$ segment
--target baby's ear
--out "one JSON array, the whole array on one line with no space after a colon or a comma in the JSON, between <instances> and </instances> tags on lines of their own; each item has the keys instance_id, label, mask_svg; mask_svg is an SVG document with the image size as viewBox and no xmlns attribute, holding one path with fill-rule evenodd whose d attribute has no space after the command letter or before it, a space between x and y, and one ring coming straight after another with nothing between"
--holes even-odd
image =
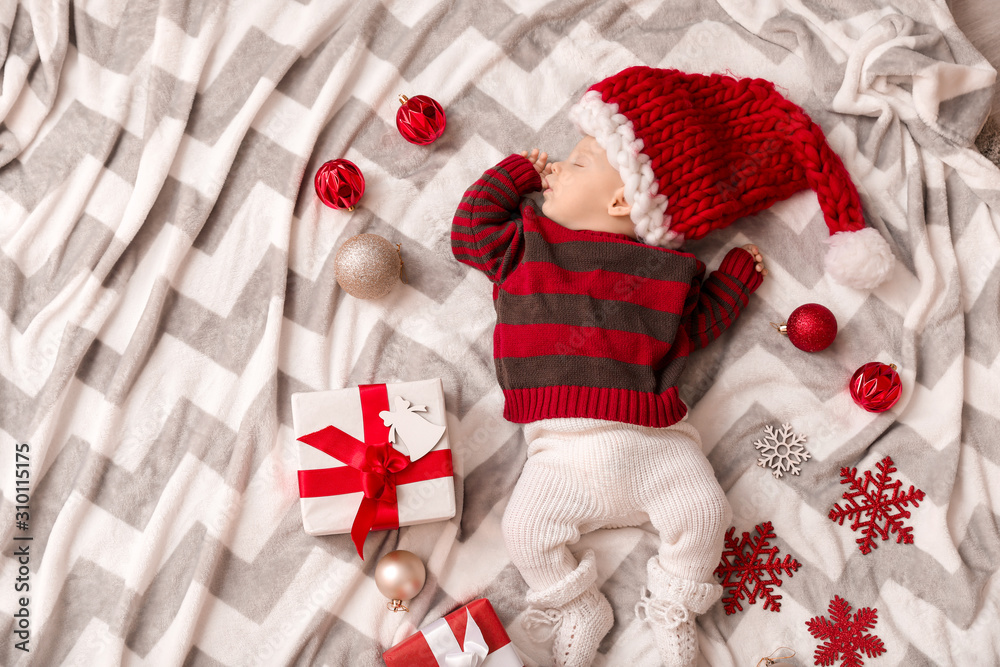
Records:
<instances>
[{"instance_id":1,"label":"baby's ear","mask_svg":"<svg viewBox=\"0 0 1000 667\"><path fill-rule=\"evenodd\" d=\"M608 207L608 213L613 216L618 217L626 217L630 215L631 209L631 205L627 203L624 193L624 185L616 190Z\"/></svg>"}]
</instances>

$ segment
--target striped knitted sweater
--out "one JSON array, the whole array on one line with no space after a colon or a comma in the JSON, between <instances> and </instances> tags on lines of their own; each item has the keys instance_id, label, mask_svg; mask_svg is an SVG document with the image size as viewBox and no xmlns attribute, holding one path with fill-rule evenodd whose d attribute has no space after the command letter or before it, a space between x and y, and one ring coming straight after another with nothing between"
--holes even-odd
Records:
<instances>
[{"instance_id":1,"label":"striped knitted sweater","mask_svg":"<svg viewBox=\"0 0 1000 667\"><path fill-rule=\"evenodd\" d=\"M542 215L536 204L523 196L540 188L541 179L529 161L515 154L489 170L465 193L453 221L451 239L455 258L484 272L494 284L493 295L497 318L493 336L496 373L505 397L504 418L520 423L555 417L589 417L657 427L668 426L682 419L688 410L678 395L677 382L689 353L715 339L733 323L761 282L750 253L738 247L730 251L717 270L704 280L705 265L689 253L650 246L616 233L567 229Z\"/></svg>"}]
</instances>

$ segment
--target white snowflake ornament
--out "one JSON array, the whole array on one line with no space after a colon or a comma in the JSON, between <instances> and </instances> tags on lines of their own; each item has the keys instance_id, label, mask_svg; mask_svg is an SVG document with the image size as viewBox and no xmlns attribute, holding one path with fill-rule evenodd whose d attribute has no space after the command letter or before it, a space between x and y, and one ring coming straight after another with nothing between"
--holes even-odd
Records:
<instances>
[{"instance_id":1,"label":"white snowflake ornament","mask_svg":"<svg viewBox=\"0 0 1000 667\"><path fill-rule=\"evenodd\" d=\"M755 448L760 451L762 455L757 461L757 465L763 468L771 467L774 478L780 478L786 472L790 472L795 475L799 475L801 463L811 458L810 453L800 444L806 441L806 436L793 433L790 424L783 424L780 430L765 424L765 435L763 439L754 442Z\"/></svg>"}]
</instances>

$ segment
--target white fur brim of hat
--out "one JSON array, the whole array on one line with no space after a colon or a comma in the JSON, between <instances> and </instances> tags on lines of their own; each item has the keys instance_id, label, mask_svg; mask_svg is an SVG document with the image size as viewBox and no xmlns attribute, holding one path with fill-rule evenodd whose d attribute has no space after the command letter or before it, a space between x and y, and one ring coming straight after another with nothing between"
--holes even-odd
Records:
<instances>
[{"instance_id":1,"label":"white fur brim of hat","mask_svg":"<svg viewBox=\"0 0 1000 667\"><path fill-rule=\"evenodd\" d=\"M670 216L666 214L667 198L658 192L658 186L648 156L642 152L644 143L635 136L631 121L618 111L618 105L605 102L598 91L590 90L571 108L569 116L571 120L581 132L594 138L605 149L610 163L618 169L625 187L625 200L631 207L631 216L637 236L647 244L672 248L680 247L685 237L670 230Z\"/></svg>"}]
</instances>

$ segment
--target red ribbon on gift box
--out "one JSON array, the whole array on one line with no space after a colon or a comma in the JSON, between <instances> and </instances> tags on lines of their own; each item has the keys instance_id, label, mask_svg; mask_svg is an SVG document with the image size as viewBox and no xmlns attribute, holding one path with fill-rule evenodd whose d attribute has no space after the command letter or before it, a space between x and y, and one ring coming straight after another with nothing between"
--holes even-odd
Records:
<instances>
[{"instance_id":1,"label":"red ribbon on gift box","mask_svg":"<svg viewBox=\"0 0 1000 667\"><path fill-rule=\"evenodd\" d=\"M385 652L383 658L387 667L437 667L441 665L469 667L524 667L522 662L488 598L480 598L425 626L417 633L405 639Z\"/></svg>"},{"instance_id":2,"label":"red ribbon on gift box","mask_svg":"<svg viewBox=\"0 0 1000 667\"><path fill-rule=\"evenodd\" d=\"M364 442L331 425L297 439L347 464L341 467L307 470L300 470L298 474L300 497L307 498L362 492L363 496L351 529L351 537L363 561L363 541L371 530L382 530L399 528L399 522L396 486L453 475L451 452L447 450L430 451L415 462L395 449L389 439L389 430L378 413L389 409L386 384L359 385L364 431Z\"/></svg>"}]
</instances>

